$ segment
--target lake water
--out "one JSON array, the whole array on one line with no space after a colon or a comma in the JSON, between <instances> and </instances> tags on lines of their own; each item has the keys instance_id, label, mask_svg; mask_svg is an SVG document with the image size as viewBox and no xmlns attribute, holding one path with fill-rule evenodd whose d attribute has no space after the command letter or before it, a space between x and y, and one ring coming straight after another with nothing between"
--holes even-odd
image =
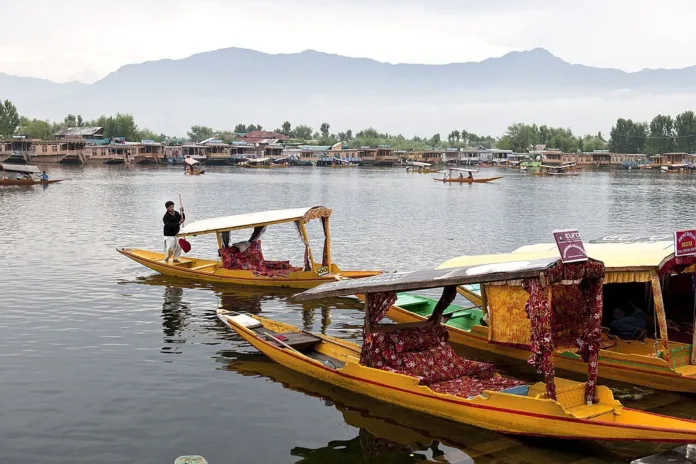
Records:
<instances>
[{"instance_id":1,"label":"lake water","mask_svg":"<svg viewBox=\"0 0 696 464\"><path fill-rule=\"evenodd\" d=\"M333 208L332 241L334 262L345 268L399 270L436 266L446 259L463 254L508 251L525 244L551 240L551 229L578 228L585 239L618 232L657 233L695 226L696 177L633 171L588 172L578 177L542 178L512 171L500 171L505 178L493 184L449 185L433 182L431 174L408 174L402 169L348 169L294 168L260 172L226 167L210 168L204 176L183 176L181 168L102 166L70 167L50 166L50 176L67 180L47 187L0 189L0 302L0 463L169 463L182 454L202 454L212 463L242 462L303 463L336 462L444 462L457 463L622 462L668 446L524 439L456 425L383 404L312 381L266 360L217 321L215 311L218 307L253 312L340 337L358 339L362 318L359 306L346 298L304 305L288 302L288 292L209 287L160 276L115 252L117 247L161 248L164 202L182 197L189 221L212 216L321 204ZM625 404L688 418L696 417L696 402L686 396L616 385ZM300 263L303 248L292 228L278 227L264 235L264 253L269 259L288 258ZM194 256L216 256L213 240L209 237L192 239ZM645 394L640 403L629 398L635 393ZM498 171L486 168L479 176L495 175Z\"/></svg>"}]
</instances>

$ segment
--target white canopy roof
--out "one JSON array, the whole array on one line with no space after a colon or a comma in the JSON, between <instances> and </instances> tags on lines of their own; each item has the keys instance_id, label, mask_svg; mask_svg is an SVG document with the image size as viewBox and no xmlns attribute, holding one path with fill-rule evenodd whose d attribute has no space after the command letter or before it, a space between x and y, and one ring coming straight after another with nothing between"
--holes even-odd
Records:
<instances>
[{"instance_id":1,"label":"white canopy roof","mask_svg":"<svg viewBox=\"0 0 696 464\"><path fill-rule=\"evenodd\" d=\"M188 157L184 159L184 162L189 165L193 165L198 164L201 162L197 160L190 157Z\"/></svg>"},{"instance_id":2,"label":"white canopy roof","mask_svg":"<svg viewBox=\"0 0 696 464\"><path fill-rule=\"evenodd\" d=\"M474 170L470 169L453 167L452 167L447 168L450 170L456 171L460 171L476 173L480 171L476 170Z\"/></svg>"},{"instance_id":3,"label":"white canopy roof","mask_svg":"<svg viewBox=\"0 0 696 464\"><path fill-rule=\"evenodd\" d=\"M410 163L413 166L424 167L428 167L432 165L429 163L427 163L414 161Z\"/></svg>"},{"instance_id":4,"label":"white canopy roof","mask_svg":"<svg viewBox=\"0 0 696 464\"><path fill-rule=\"evenodd\" d=\"M27 173L39 173L40 171L38 167L34 165L20 165L4 163L0 165L1 170L8 172Z\"/></svg>"},{"instance_id":5,"label":"white canopy roof","mask_svg":"<svg viewBox=\"0 0 696 464\"><path fill-rule=\"evenodd\" d=\"M263 162L270 161L270 158L264 157L262 158L250 158L249 157L248 162L255 163L259 163Z\"/></svg>"},{"instance_id":6,"label":"white canopy roof","mask_svg":"<svg viewBox=\"0 0 696 464\"><path fill-rule=\"evenodd\" d=\"M281 223L293 222L299 220L306 222L316 217L328 217L331 213L331 209L320 206L305 208L299 208L249 213L231 216L205 219L193 222L184 226L178 235L182 236L191 235L196 235L234 230L251 228L259 226Z\"/></svg>"}]
</instances>

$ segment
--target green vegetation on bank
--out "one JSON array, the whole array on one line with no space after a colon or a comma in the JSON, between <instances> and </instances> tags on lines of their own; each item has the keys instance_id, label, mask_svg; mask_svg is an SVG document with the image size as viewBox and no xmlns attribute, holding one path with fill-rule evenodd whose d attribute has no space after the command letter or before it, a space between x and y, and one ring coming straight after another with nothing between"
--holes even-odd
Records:
<instances>
[{"instance_id":1,"label":"green vegetation on bank","mask_svg":"<svg viewBox=\"0 0 696 464\"><path fill-rule=\"evenodd\" d=\"M451 130L444 140L439 133L429 136L415 136L408 138L400 134L382 133L371 127L355 132L351 129L336 133L331 131L331 125L326 122L321 124L318 131L307 125L293 126L290 121L285 121L275 132L286 135L294 142L321 145L332 145L341 141L350 148L387 145L397 150L423 150L479 146L525 152L532 150L536 145L545 145L547 149L557 149L567 153L581 151L609 150L614 152L636 154L643 153L648 155L677 151L692 153L696 152L696 117L693 111L687 111L674 117L667 115L657 115L649 122L635 122L630 119L619 118L611 129L609 138L605 139L602 133L582 135L575 135L570 128L551 127L544 125L518 123L510 125L502 136L481 135L462 129ZM240 134L264 130L260 124L238 124L232 129L216 129L201 125L193 125L184 137L172 137L138 126L131 114L103 115L91 121L84 120L81 115L68 114L61 122L28 118L20 115L16 107L8 100L0 101L0 139L22 134L29 138L52 139L55 132L66 127L95 126L103 127L105 138L124 137L130 141L153 140L164 143L185 140L197 142L214 137L229 143L239 138Z\"/></svg>"}]
</instances>

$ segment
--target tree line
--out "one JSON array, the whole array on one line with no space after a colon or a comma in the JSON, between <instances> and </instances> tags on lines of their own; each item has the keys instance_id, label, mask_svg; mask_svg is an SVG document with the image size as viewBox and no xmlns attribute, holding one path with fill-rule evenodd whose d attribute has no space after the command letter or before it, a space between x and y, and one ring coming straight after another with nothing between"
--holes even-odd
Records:
<instances>
[{"instance_id":1,"label":"tree line","mask_svg":"<svg viewBox=\"0 0 696 464\"><path fill-rule=\"evenodd\" d=\"M567 153L582 151L608 150L616 153L643 154L651 155L676 151L691 153L696 153L696 117L693 111L685 111L675 117L659 114L649 122L635 122L630 119L619 118L611 129L608 140L600 133L575 136L571 129L544 125L517 123L509 126L504 134L498 138L457 129L451 131L444 141L439 133L430 136L414 136L409 138L399 134L382 133L371 127L355 132L351 129L336 133L331 131L331 126L327 121L321 124L318 131L307 125L293 126L289 120L273 131L287 136L296 142L323 145L333 145L339 142L351 148L386 145L398 150L423 150L479 146L511 150L522 153L532 150L537 145L545 145L547 149L557 149ZM35 139L52 139L57 131L69 127L98 126L104 128L104 138L124 137L129 141L151 140L168 143L186 140L196 142L216 137L230 144L242 134L264 130L261 124L236 124L233 130L225 129L216 130L209 126L193 125L183 138L172 137L138 126L131 114L104 115L92 120L86 120L80 115L68 114L62 121L56 122L21 116L13 103L8 100L0 101L0 138L22 135Z\"/></svg>"}]
</instances>

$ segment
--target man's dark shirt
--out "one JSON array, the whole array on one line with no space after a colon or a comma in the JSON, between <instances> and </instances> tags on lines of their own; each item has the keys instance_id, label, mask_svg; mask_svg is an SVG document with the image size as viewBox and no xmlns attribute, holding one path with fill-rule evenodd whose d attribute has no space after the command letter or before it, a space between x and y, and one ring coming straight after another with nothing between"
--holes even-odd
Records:
<instances>
[{"instance_id":1,"label":"man's dark shirt","mask_svg":"<svg viewBox=\"0 0 696 464\"><path fill-rule=\"evenodd\" d=\"M168 212L163 216L164 227L163 231L165 236L174 236L178 234L180 230L180 223L182 217L179 212L175 211L171 214Z\"/></svg>"}]
</instances>

